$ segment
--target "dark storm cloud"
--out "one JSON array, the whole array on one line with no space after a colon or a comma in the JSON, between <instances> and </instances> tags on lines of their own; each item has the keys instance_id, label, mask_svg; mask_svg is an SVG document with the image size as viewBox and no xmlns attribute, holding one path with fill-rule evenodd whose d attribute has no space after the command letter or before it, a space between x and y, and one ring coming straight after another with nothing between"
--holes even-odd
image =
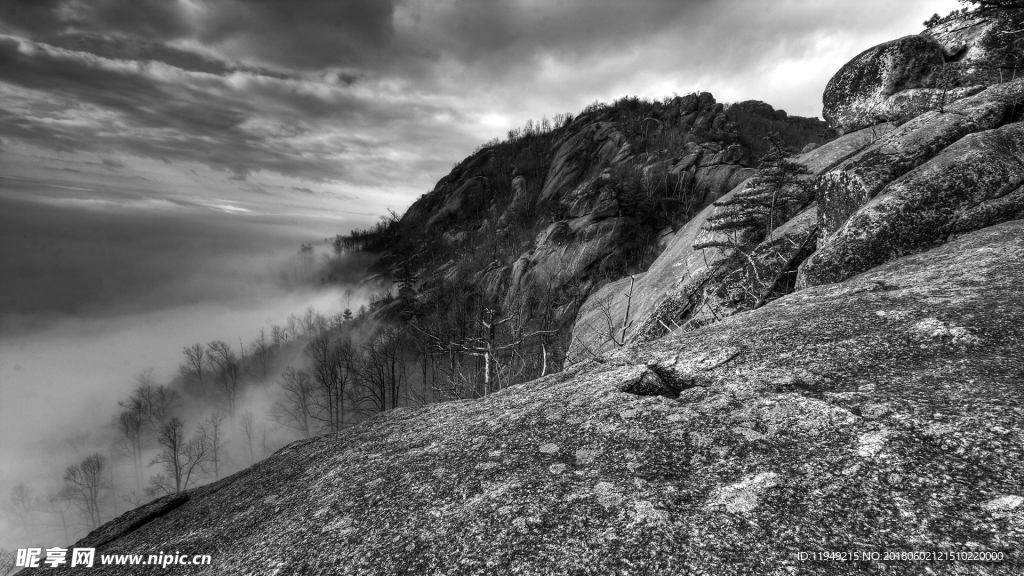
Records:
<instances>
[{"instance_id":1,"label":"dark storm cloud","mask_svg":"<svg viewBox=\"0 0 1024 576\"><path fill-rule=\"evenodd\" d=\"M506 2L498 0L457 0L449 3L434 4L425 1L409 2L408 7L413 19L420 23L415 28L421 49L439 55L439 47L455 54L459 59L467 61L500 53L514 59L532 53L555 53L579 56L615 51L643 38L678 25L679 21L689 18L703 7L712 4L711 0L656 0L639 3L610 1L570 0L559 2Z\"/></svg>"},{"instance_id":2,"label":"dark storm cloud","mask_svg":"<svg viewBox=\"0 0 1024 576\"><path fill-rule=\"evenodd\" d=\"M375 58L375 53L387 47L394 33L392 18L395 6L390 0L353 0L342 2L331 0L315 0L300 2L269 2L265 0L237 0L214 4L210 10L209 19L198 28L198 38L205 43L230 45L235 50L254 55L264 60L290 66L313 68L355 65Z\"/></svg>"},{"instance_id":3,"label":"dark storm cloud","mask_svg":"<svg viewBox=\"0 0 1024 576\"><path fill-rule=\"evenodd\" d=\"M363 61L370 53L387 45L393 33L392 18L395 4L389 0L305 0L298 2L263 0L222 0L214 2L195 2L164 0L94 0L87 3L76 0L12 0L0 8L0 20L39 39L47 39L53 34L74 30L105 34L115 33L163 41L195 39L207 45L227 45L242 53L280 64L310 68L346 65Z\"/></svg>"},{"instance_id":4,"label":"dark storm cloud","mask_svg":"<svg viewBox=\"0 0 1024 576\"><path fill-rule=\"evenodd\" d=\"M578 110L591 101L638 93L655 97L713 87L720 99L762 99L797 114L818 115L818 93L833 71L862 46L831 54L826 51L852 36L878 33L879 23L895 21L918 9L917 23L929 14L928 5L956 3L952 0L866 1L857 5L841 2L713 0L623 2L619 0L371 0L290 2L265 0L10 0L0 4L0 23L11 34L0 38L0 135L61 152L98 151L155 158L168 163L195 162L228 172L239 183L260 171L316 181L336 180L363 187L426 187L479 142L539 115ZM792 78L781 78L780 62L807 62Z\"/></svg>"},{"instance_id":5,"label":"dark storm cloud","mask_svg":"<svg viewBox=\"0 0 1024 576\"><path fill-rule=\"evenodd\" d=\"M345 178L344 167L338 163L327 164L301 153L311 151L325 156L368 145L358 139L327 146L312 144L305 150L295 150L287 141L315 129L308 123L324 119L352 125L367 125L388 120L385 110L374 110L368 101L329 86L317 86L300 78L286 80L241 72L225 76L188 72L168 66L102 58L5 36L0 41L0 80L44 94L45 98L24 97L21 110L0 109L4 135L60 151L91 150L100 142L120 151L170 161L192 161L226 169L241 177L257 169L313 178ZM91 122L53 122L61 117L93 117ZM395 118L409 117L414 112L406 109L393 112ZM266 123L268 110L274 122Z\"/></svg>"},{"instance_id":6,"label":"dark storm cloud","mask_svg":"<svg viewBox=\"0 0 1024 576\"><path fill-rule=\"evenodd\" d=\"M171 0L91 0L84 2L77 0L5 0L0 6L0 20L17 31L43 37L72 28L105 31L126 31L166 39L178 37L188 33L188 24L182 3Z\"/></svg>"}]
</instances>

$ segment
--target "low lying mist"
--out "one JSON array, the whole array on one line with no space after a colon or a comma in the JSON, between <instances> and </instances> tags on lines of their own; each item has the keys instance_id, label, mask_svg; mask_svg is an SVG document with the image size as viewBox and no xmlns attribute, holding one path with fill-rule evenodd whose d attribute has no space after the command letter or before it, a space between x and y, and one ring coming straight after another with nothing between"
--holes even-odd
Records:
<instances>
[{"instance_id":1,"label":"low lying mist","mask_svg":"<svg viewBox=\"0 0 1024 576\"><path fill-rule=\"evenodd\" d=\"M163 472L158 422L140 424L142 440L135 451L125 444L118 420L144 390L168 394L186 441L219 418L219 455L216 472L204 471L203 483L221 478L251 464L298 437L269 418L280 373L301 354L299 319L311 309L328 318L364 305L370 296L357 282L368 261L333 251L326 238L354 227L353 223L325 218L256 216L225 213L106 211L61 207L0 197L0 332L0 548L66 545L83 536L89 528L160 494L153 479ZM208 351L213 343L235 360L241 385L230 406L206 393L190 392L185 348L198 344ZM83 502L67 492L69 466L85 475L98 453L110 495L94 513L82 510ZM261 346L273 346L273 361L262 367L252 359Z\"/></svg>"}]
</instances>

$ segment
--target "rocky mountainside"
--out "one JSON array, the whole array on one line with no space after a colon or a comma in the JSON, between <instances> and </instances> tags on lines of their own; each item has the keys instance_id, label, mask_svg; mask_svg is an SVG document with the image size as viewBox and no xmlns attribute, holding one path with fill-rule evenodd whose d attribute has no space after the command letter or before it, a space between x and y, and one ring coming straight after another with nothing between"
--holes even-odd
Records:
<instances>
[{"instance_id":1,"label":"rocky mountainside","mask_svg":"<svg viewBox=\"0 0 1024 576\"><path fill-rule=\"evenodd\" d=\"M691 220L668 241L668 247L644 274L608 284L585 302L574 328L572 359L609 350L618 344L608 336L607 318L624 319L628 306L631 325L626 340L643 341L706 324L754 307L791 290L840 281L902 256L934 247L971 231L1023 216L1024 200L1021 142L1024 84L1021 80L984 84L983 54L985 36L997 33L988 19L961 18L948 21L917 36L910 36L869 49L848 63L830 82L824 94L824 114L843 136L794 159L805 171L776 186L783 197L788 189L804 189L799 201L780 202L778 222L765 233L764 218L743 222L745 206L734 202L754 183L746 180ZM626 299L621 294L632 281L634 297ZM732 219L740 223L730 228L715 224Z\"/></svg>"},{"instance_id":2,"label":"rocky mountainside","mask_svg":"<svg viewBox=\"0 0 1024 576\"><path fill-rule=\"evenodd\" d=\"M433 294L468 284L498 304L538 283L568 285L581 307L573 325L568 367L557 373L471 400L392 410L342 432L292 444L272 457L225 480L138 508L92 533L79 546L96 545L102 554L174 551L213 555L212 567L177 567L177 573L262 574L847 574L856 571L908 574L1020 574L1024 561L1024 219L1024 80L994 76L988 49L1000 22L968 14L860 54L836 75L824 94L825 114L841 136L790 159L779 141L756 151L739 136L727 147L692 134L696 127L729 135L729 111L704 95L681 98L626 118L622 108L592 110L548 133L482 150L459 166L394 226L379 270L403 279L405 295L378 311L416 317ZM661 170L688 182L693 217L675 227L672 212L653 224L663 247L620 253L635 238L637 189L626 184ZM621 127L653 125L691 153L669 156L645 149ZM885 560L885 552L934 552L934 561ZM877 560L821 559L828 552L879 553ZM506 187L489 169L507 160L514 175ZM452 244L469 257L432 267ZM640 257L640 265L600 266L613 255ZM429 240L410 245L401 230L416 230ZM143 573L124 565L104 573ZM794 122L771 111L775 123ZM548 218L538 237L525 239Z\"/></svg>"},{"instance_id":3,"label":"rocky mountainside","mask_svg":"<svg viewBox=\"0 0 1024 576\"><path fill-rule=\"evenodd\" d=\"M546 122L511 133L505 142L492 142L459 164L365 248L382 250L373 279L400 284L402 290L378 315L435 327L429 337L438 342L464 341L467 326L513 318L493 335L497 346L508 346L516 334L535 332L544 336L515 346L518 352L507 360L505 383L531 379L562 367L576 313L585 299L604 283L646 268L665 247L668 239L695 214L756 173L767 133L778 133L781 144L797 150L820 143L833 134L825 124L815 119L792 117L761 102L719 103L708 92L654 102L626 97L610 105L593 105L577 116L559 115L553 126Z\"/></svg>"}]
</instances>

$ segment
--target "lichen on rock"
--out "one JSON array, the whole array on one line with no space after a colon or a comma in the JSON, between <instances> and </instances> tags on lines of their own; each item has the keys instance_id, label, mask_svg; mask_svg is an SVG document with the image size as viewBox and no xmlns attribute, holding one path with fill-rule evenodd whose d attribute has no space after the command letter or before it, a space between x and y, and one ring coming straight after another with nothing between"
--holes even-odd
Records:
<instances>
[{"instance_id":1,"label":"lichen on rock","mask_svg":"<svg viewBox=\"0 0 1024 576\"><path fill-rule=\"evenodd\" d=\"M942 46L930 38L919 36L908 36L868 49L849 62L829 81L823 96L824 109L822 114L830 124L844 132L856 130L875 124L892 120L900 120L888 104L889 97L906 90L925 87L929 82L936 68L945 62ZM918 115L913 112L909 117Z\"/></svg>"}]
</instances>

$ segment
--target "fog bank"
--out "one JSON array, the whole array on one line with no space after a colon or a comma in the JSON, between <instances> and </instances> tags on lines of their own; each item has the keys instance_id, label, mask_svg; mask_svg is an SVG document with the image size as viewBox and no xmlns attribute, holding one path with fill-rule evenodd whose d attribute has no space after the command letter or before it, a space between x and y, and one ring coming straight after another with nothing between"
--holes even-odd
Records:
<instances>
[{"instance_id":1,"label":"fog bank","mask_svg":"<svg viewBox=\"0 0 1024 576\"><path fill-rule=\"evenodd\" d=\"M103 199L91 202L60 190L32 190L30 185L8 183L0 188L0 347L0 499L5 499L14 485L25 482L38 495L59 485L64 469L93 452L109 450L110 424L119 409L117 404L134 390L136 374L152 368L156 383L169 383L177 374L184 347L223 339L237 352L260 333L311 306L329 315L363 303L361 297L345 291L354 277L321 285L316 269L329 250L323 238L344 232L361 223L304 214L262 214L183 204L168 206L151 200L125 204ZM17 544L16 538L0 519L0 546ZM270 396L246 400L254 411L265 411ZM315 252L304 257L298 253L302 243L315 243Z\"/></svg>"}]
</instances>

